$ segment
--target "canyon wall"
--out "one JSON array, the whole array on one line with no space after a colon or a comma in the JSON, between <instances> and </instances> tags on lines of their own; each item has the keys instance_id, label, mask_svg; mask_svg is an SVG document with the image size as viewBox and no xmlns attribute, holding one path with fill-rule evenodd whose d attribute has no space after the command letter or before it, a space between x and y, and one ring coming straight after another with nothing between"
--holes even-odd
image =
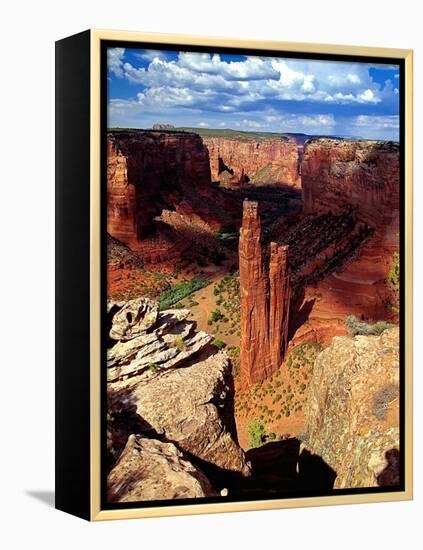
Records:
<instances>
[{"instance_id":1,"label":"canyon wall","mask_svg":"<svg viewBox=\"0 0 423 550\"><path fill-rule=\"evenodd\" d=\"M399 427L399 328L387 329L379 336L335 337L331 346L321 352L315 361L306 409L305 431L303 445L307 451L319 456L336 472L335 488L386 486L397 486L400 478Z\"/></svg>"},{"instance_id":2,"label":"canyon wall","mask_svg":"<svg viewBox=\"0 0 423 550\"><path fill-rule=\"evenodd\" d=\"M296 187L300 187L298 152L298 145L293 141L281 138L275 139L266 138L248 139L239 139L219 137L202 137L209 152L211 175L213 181L223 181L237 185L247 183L258 184L285 184Z\"/></svg>"},{"instance_id":3,"label":"canyon wall","mask_svg":"<svg viewBox=\"0 0 423 550\"><path fill-rule=\"evenodd\" d=\"M287 258L287 246L271 243L270 252L269 275L264 264L264 253L261 240L261 224L257 202L245 200L243 208L243 218L239 242L240 299L241 303L241 326L240 363L242 383L247 386L270 376L280 365L284 357L287 344L290 291Z\"/></svg>"},{"instance_id":4,"label":"canyon wall","mask_svg":"<svg viewBox=\"0 0 423 550\"><path fill-rule=\"evenodd\" d=\"M399 145L391 142L337 140L324 138L312 140L306 143L301 169L303 200L303 209L305 213L318 214L330 212L335 213L342 213L346 204L356 208L359 219L374 228L384 227L384 245L395 250L398 246L400 191Z\"/></svg>"},{"instance_id":5,"label":"canyon wall","mask_svg":"<svg viewBox=\"0 0 423 550\"><path fill-rule=\"evenodd\" d=\"M399 145L391 142L339 140L324 138L306 142L302 168L303 211L307 214L319 215L331 213L348 217L352 213L364 230L371 228L372 233L360 245L353 262L349 261L321 282L316 290L328 298L315 304L314 313L322 317L343 316L353 312L357 315L362 315L371 322L380 319L397 319L392 307L393 301L392 292L387 281L394 254L399 248L400 172Z\"/></svg>"},{"instance_id":6,"label":"canyon wall","mask_svg":"<svg viewBox=\"0 0 423 550\"><path fill-rule=\"evenodd\" d=\"M150 236L153 219L161 214L164 209L173 210L183 215L185 219L198 226L216 231L226 221L223 200L215 186L211 184L210 168L208 152L199 135L192 133L179 133L143 131L109 132L107 144L107 227L109 234L136 250L141 249L143 240Z\"/></svg>"}]
</instances>

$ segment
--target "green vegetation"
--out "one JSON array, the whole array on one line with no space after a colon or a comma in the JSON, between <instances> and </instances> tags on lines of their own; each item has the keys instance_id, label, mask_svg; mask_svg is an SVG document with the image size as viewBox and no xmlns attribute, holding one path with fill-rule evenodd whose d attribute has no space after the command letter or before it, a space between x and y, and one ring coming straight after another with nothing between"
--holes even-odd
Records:
<instances>
[{"instance_id":1,"label":"green vegetation","mask_svg":"<svg viewBox=\"0 0 423 550\"><path fill-rule=\"evenodd\" d=\"M399 292L400 278L400 256L398 251L393 254L391 268L388 277L390 283L393 289L397 292Z\"/></svg>"},{"instance_id":2,"label":"green vegetation","mask_svg":"<svg viewBox=\"0 0 423 550\"><path fill-rule=\"evenodd\" d=\"M184 341L181 336L176 336L173 342L174 346L180 351L182 352L186 350L186 345Z\"/></svg>"},{"instance_id":3,"label":"green vegetation","mask_svg":"<svg viewBox=\"0 0 423 550\"><path fill-rule=\"evenodd\" d=\"M214 339L212 343L213 346L220 350L226 347L226 343L219 339Z\"/></svg>"},{"instance_id":4,"label":"green vegetation","mask_svg":"<svg viewBox=\"0 0 423 550\"><path fill-rule=\"evenodd\" d=\"M239 235L238 228L237 230L236 226L227 226L222 228L217 231L217 237L222 241L226 241L236 239L238 239Z\"/></svg>"},{"instance_id":5,"label":"green vegetation","mask_svg":"<svg viewBox=\"0 0 423 550\"><path fill-rule=\"evenodd\" d=\"M155 363L152 363L148 365L148 370L154 373L158 371L160 368L160 366L159 365Z\"/></svg>"},{"instance_id":6,"label":"green vegetation","mask_svg":"<svg viewBox=\"0 0 423 550\"><path fill-rule=\"evenodd\" d=\"M265 434L265 428L264 423L260 420L253 420L248 426L249 448L257 448L261 446L264 442Z\"/></svg>"},{"instance_id":7,"label":"green vegetation","mask_svg":"<svg viewBox=\"0 0 423 550\"><path fill-rule=\"evenodd\" d=\"M186 127L164 128L157 129L147 128L131 128L111 127L106 130L110 133L117 132L145 132L145 131L161 133L195 133L203 137L223 137L240 141L255 141L259 139L267 140L272 139L280 141L281 140L287 140L288 138L279 133L269 132L258 132L234 130L228 128L218 129L208 128Z\"/></svg>"},{"instance_id":8,"label":"green vegetation","mask_svg":"<svg viewBox=\"0 0 423 550\"><path fill-rule=\"evenodd\" d=\"M208 279L196 278L190 281L184 280L178 283L173 284L166 290L161 293L159 299L160 309L163 310L170 308L194 292L195 292L211 283Z\"/></svg>"},{"instance_id":9,"label":"green vegetation","mask_svg":"<svg viewBox=\"0 0 423 550\"><path fill-rule=\"evenodd\" d=\"M240 366L240 347L238 346L230 346L227 351L232 363L233 367L233 371L234 375L238 375L239 374Z\"/></svg>"},{"instance_id":10,"label":"green vegetation","mask_svg":"<svg viewBox=\"0 0 423 550\"><path fill-rule=\"evenodd\" d=\"M231 270L230 274L225 276L218 282L214 285L213 293L216 298L216 304L220 308L215 310L209 320L210 324L217 321L221 321L228 326L222 327L223 335L227 336L239 333L240 317L239 275L236 270Z\"/></svg>"},{"instance_id":11,"label":"green vegetation","mask_svg":"<svg viewBox=\"0 0 423 550\"><path fill-rule=\"evenodd\" d=\"M282 137L281 134L269 132L261 132L243 131L228 129L197 128L187 127L174 128L173 131L178 131L193 132L198 134L203 137L223 137L240 141L255 141L259 139L267 140L272 139L276 140L287 139Z\"/></svg>"},{"instance_id":12,"label":"green vegetation","mask_svg":"<svg viewBox=\"0 0 423 550\"><path fill-rule=\"evenodd\" d=\"M215 309L212 313L210 319L209 318L210 324L214 322L220 321L224 316L222 312L218 309Z\"/></svg>"},{"instance_id":13,"label":"green vegetation","mask_svg":"<svg viewBox=\"0 0 423 550\"><path fill-rule=\"evenodd\" d=\"M243 398L248 403L248 407L243 407L242 401L237 410L244 412L248 416L249 412L253 414L259 412L267 422L279 421L283 416L287 418L294 414L301 412L303 408L303 402L313 369L315 359L324 347L319 343L304 343L295 347L286 360L286 373L278 369L265 383L257 383ZM271 396L271 408L262 402L267 396Z\"/></svg>"},{"instance_id":14,"label":"green vegetation","mask_svg":"<svg viewBox=\"0 0 423 550\"><path fill-rule=\"evenodd\" d=\"M400 257L399 252L393 253L391 268L388 277L389 283L392 289L394 296L394 303L392 308L395 313L399 313L399 303L400 281Z\"/></svg>"},{"instance_id":15,"label":"green vegetation","mask_svg":"<svg viewBox=\"0 0 423 550\"><path fill-rule=\"evenodd\" d=\"M385 330L396 326L385 321L378 321L372 325L358 320L354 315L348 315L345 320L346 325L349 331L352 336L361 335L379 335Z\"/></svg>"}]
</instances>

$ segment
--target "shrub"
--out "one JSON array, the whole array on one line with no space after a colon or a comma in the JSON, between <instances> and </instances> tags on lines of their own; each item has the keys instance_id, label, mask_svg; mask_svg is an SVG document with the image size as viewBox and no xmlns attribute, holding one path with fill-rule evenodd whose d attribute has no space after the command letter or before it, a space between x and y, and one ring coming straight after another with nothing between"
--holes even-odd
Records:
<instances>
[{"instance_id":1,"label":"shrub","mask_svg":"<svg viewBox=\"0 0 423 550\"><path fill-rule=\"evenodd\" d=\"M224 315L222 313L219 309L215 309L212 313L210 318L211 322L216 322L222 319L223 319Z\"/></svg>"},{"instance_id":2,"label":"shrub","mask_svg":"<svg viewBox=\"0 0 423 550\"><path fill-rule=\"evenodd\" d=\"M152 363L148 365L148 370L149 370L154 373L155 372L157 372L160 368L160 366L159 365L155 363Z\"/></svg>"},{"instance_id":3,"label":"shrub","mask_svg":"<svg viewBox=\"0 0 423 550\"><path fill-rule=\"evenodd\" d=\"M388 279L394 291L399 292L400 276L400 259L399 252L395 252L392 258L392 262L390 271L388 275Z\"/></svg>"},{"instance_id":4,"label":"shrub","mask_svg":"<svg viewBox=\"0 0 423 550\"><path fill-rule=\"evenodd\" d=\"M181 352L186 350L186 345L184 341L181 336L176 336L173 342L174 346Z\"/></svg>"},{"instance_id":5,"label":"shrub","mask_svg":"<svg viewBox=\"0 0 423 550\"><path fill-rule=\"evenodd\" d=\"M378 321L373 325L360 321L353 315L346 316L345 322L349 331L352 336L361 335L379 335L386 329L394 327L395 325L388 323L384 321Z\"/></svg>"},{"instance_id":6,"label":"shrub","mask_svg":"<svg viewBox=\"0 0 423 550\"><path fill-rule=\"evenodd\" d=\"M391 383L384 385L378 390L373 399L373 403L372 412L379 420L384 420L386 413L389 403L393 401L399 395L399 391L397 386Z\"/></svg>"},{"instance_id":7,"label":"shrub","mask_svg":"<svg viewBox=\"0 0 423 550\"><path fill-rule=\"evenodd\" d=\"M223 341L219 339L214 339L212 343L213 346L220 350L226 347L226 343Z\"/></svg>"},{"instance_id":8,"label":"shrub","mask_svg":"<svg viewBox=\"0 0 423 550\"><path fill-rule=\"evenodd\" d=\"M189 281L182 281L178 283L172 285L166 290L161 293L159 299L160 309L164 310L169 308L194 292L208 285L210 282L208 279L199 278Z\"/></svg>"},{"instance_id":9,"label":"shrub","mask_svg":"<svg viewBox=\"0 0 423 550\"><path fill-rule=\"evenodd\" d=\"M249 448L258 448L263 444L265 436L265 430L264 423L260 420L253 420L248 426Z\"/></svg>"}]
</instances>

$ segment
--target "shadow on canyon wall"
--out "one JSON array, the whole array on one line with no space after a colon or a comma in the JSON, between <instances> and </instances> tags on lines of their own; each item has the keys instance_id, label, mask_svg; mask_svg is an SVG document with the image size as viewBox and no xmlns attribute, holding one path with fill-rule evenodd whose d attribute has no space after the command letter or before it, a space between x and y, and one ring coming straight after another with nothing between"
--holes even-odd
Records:
<instances>
[{"instance_id":1,"label":"shadow on canyon wall","mask_svg":"<svg viewBox=\"0 0 423 550\"><path fill-rule=\"evenodd\" d=\"M288 334L288 341L291 341L297 331L303 324L307 322L312 311L316 300L314 298L310 300L304 301L305 296L305 292L304 288L299 288L294 296L291 300L290 309L290 314Z\"/></svg>"}]
</instances>

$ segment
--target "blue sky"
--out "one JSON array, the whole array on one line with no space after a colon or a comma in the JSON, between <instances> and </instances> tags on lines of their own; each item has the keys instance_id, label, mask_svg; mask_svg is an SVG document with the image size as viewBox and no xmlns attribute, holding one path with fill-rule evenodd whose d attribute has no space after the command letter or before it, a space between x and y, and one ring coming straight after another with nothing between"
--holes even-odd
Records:
<instances>
[{"instance_id":1,"label":"blue sky","mask_svg":"<svg viewBox=\"0 0 423 550\"><path fill-rule=\"evenodd\" d=\"M301 132L320 135L328 134L373 139L399 140L399 67L395 65L373 65L358 63L265 57L138 49L108 48L108 126L148 128L155 123L167 123L180 126L278 132Z\"/></svg>"}]
</instances>

